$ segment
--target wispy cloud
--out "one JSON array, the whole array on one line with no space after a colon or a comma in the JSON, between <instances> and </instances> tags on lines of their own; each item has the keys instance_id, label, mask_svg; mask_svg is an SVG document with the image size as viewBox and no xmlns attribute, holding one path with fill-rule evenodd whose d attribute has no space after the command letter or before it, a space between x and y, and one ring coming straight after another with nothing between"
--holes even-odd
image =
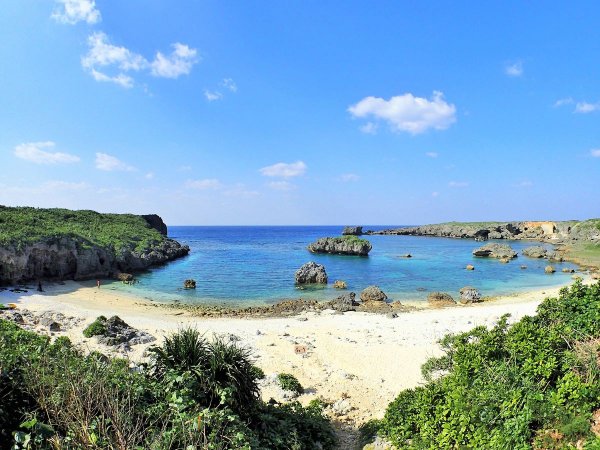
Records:
<instances>
[{"instance_id":1,"label":"wispy cloud","mask_svg":"<svg viewBox=\"0 0 600 450\"><path fill-rule=\"evenodd\" d=\"M572 97L564 97L566 98L562 98L556 101L553 106L556 107L560 107L565 105L569 105L574 103L574 101Z\"/></svg>"},{"instance_id":2,"label":"wispy cloud","mask_svg":"<svg viewBox=\"0 0 600 450\"><path fill-rule=\"evenodd\" d=\"M217 91L214 91L204 90L204 95L206 99L210 102L222 99L222 97L223 97L221 93Z\"/></svg>"},{"instance_id":3,"label":"wispy cloud","mask_svg":"<svg viewBox=\"0 0 600 450\"><path fill-rule=\"evenodd\" d=\"M89 24L95 24L101 20L101 16L100 12L96 7L94 0L56 0L57 6L51 16L55 20L58 22L68 24L75 24L79 22L86 22Z\"/></svg>"},{"instance_id":4,"label":"wispy cloud","mask_svg":"<svg viewBox=\"0 0 600 450\"><path fill-rule=\"evenodd\" d=\"M452 188L461 188L468 187L469 185L469 183L464 181L452 181L450 182L449 182L448 186Z\"/></svg>"},{"instance_id":5,"label":"wispy cloud","mask_svg":"<svg viewBox=\"0 0 600 450\"><path fill-rule=\"evenodd\" d=\"M425 155L430 158L437 158L439 155L439 153L435 152L426 152Z\"/></svg>"},{"instance_id":6,"label":"wispy cloud","mask_svg":"<svg viewBox=\"0 0 600 450\"><path fill-rule=\"evenodd\" d=\"M456 120L456 107L452 104L447 103L443 98L443 92L435 91L430 99L416 97L410 93L392 97L388 101L382 98L370 96L347 108L351 115L357 118L371 118L387 122L394 132L407 132L414 135L425 132L429 129L443 130L451 126Z\"/></svg>"},{"instance_id":7,"label":"wispy cloud","mask_svg":"<svg viewBox=\"0 0 600 450\"><path fill-rule=\"evenodd\" d=\"M293 163L283 163L283 162L264 167L259 170L262 175L269 177L290 178L300 176L304 174L307 169L307 165L302 161L297 161Z\"/></svg>"},{"instance_id":8,"label":"wispy cloud","mask_svg":"<svg viewBox=\"0 0 600 450\"><path fill-rule=\"evenodd\" d=\"M523 64L520 60L516 62L510 63L505 66L505 74L509 76L510 77L519 77L523 75L524 71Z\"/></svg>"},{"instance_id":9,"label":"wispy cloud","mask_svg":"<svg viewBox=\"0 0 600 450\"><path fill-rule=\"evenodd\" d=\"M288 191L292 190L296 188L296 185L293 184L287 181L272 181L274 182L269 182L267 185L268 187L274 190L284 191Z\"/></svg>"},{"instance_id":10,"label":"wispy cloud","mask_svg":"<svg viewBox=\"0 0 600 450\"><path fill-rule=\"evenodd\" d=\"M238 89L237 85L232 78L226 78L221 82L221 86L230 91L235 93Z\"/></svg>"},{"instance_id":11,"label":"wispy cloud","mask_svg":"<svg viewBox=\"0 0 600 450\"><path fill-rule=\"evenodd\" d=\"M104 153L96 153L95 166L98 170L109 171L136 171L135 167L129 165L118 158L114 156Z\"/></svg>"},{"instance_id":12,"label":"wispy cloud","mask_svg":"<svg viewBox=\"0 0 600 450\"><path fill-rule=\"evenodd\" d=\"M81 161L79 157L68 153L48 151L54 149L56 144L51 141L46 141L44 142L40 142L24 143L16 146L14 150L14 155L19 158L38 164L52 164L73 163Z\"/></svg>"},{"instance_id":13,"label":"wispy cloud","mask_svg":"<svg viewBox=\"0 0 600 450\"><path fill-rule=\"evenodd\" d=\"M593 149L589 151L591 156L596 158L600 158L600 149Z\"/></svg>"},{"instance_id":14,"label":"wispy cloud","mask_svg":"<svg viewBox=\"0 0 600 450\"><path fill-rule=\"evenodd\" d=\"M130 73L134 72L149 71L152 76L173 79L185 74L189 74L194 64L198 62L197 50L180 43L172 44L173 50L171 54L167 56L158 51L153 61L149 61L141 55L134 52L125 47L112 44L106 34L102 32L95 32L88 37L88 51L81 59L82 67L98 82L111 82L128 89L134 85L134 80Z\"/></svg>"},{"instance_id":15,"label":"wispy cloud","mask_svg":"<svg viewBox=\"0 0 600 450\"><path fill-rule=\"evenodd\" d=\"M358 128L362 132L366 134L377 134L378 128L378 124L373 122L368 122L365 124Z\"/></svg>"},{"instance_id":16,"label":"wispy cloud","mask_svg":"<svg viewBox=\"0 0 600 450\"><path fill-rule=\"evenodd\" d=\"M600 109L600 103L591 103L584 101L583 101L576 104L574 112L577 113L585 114L590 113L596 111Z\"/></svg>"},{"instance_id":17,"label":"wispy cloud","mask_svg":"<svg viewBox=\"0 0 600 450\"><path fill-rule=\"evenodd\" d=\"M222 188L222 183L218 179L213 178L209 179L188 180L186 183L186 187L190 189L205 190L216 190Z\"/></svg>"},{"instance_id":18,"label":"wispy cloud","mask_svg":"<svg viewBox=\"0 0 600 450\"><path fill-rule=\"evenodd\" d=\"M346 182L355 182L360 180L360 176L356 174L352 173L347 173L339 176L339 181Z\"/></svg>"}]
</instances>

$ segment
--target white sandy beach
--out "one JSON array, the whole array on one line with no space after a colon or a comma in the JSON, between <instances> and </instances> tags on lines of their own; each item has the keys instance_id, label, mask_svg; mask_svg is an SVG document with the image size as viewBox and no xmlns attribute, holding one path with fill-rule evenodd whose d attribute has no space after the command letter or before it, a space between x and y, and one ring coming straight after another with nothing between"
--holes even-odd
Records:
<instances>
[{"instance_id":1,"label":"white sandy beach","mask_svg":"<svg viewBox=\"0 0 600 450\"><path fill-rule=\"evenodd\" d=\"M18 308L36 312L51 311L81 319L77 325L56 335L67 335L75 343L86 349L97 349L110 354L110 349L96 343L95 338L85 339L81 331L99 315L118 315L133 327L146 331L157 337L159 343L163 336L185 326L191 325L208 334L232 334L239 337L241 343L251 349L256 358L256 362L268 375L283 372L291 373L298 378L307 392L299 398L303 404L318 396L332 403L345 397L353 410L337 418L342 422L357 426L372 418L383 417L386 406L401 390L417 386L421 381L420 366L430 357L442 354L437 341L446 334L465 331L479 325L492 326L503 314L510 313L512 322L533 313L543 297L557 295L559 287L505 297L481 304L440 309L427 309L401 314L394 320L383 315L358 312L336 314L332 311L303 313L299 316L280 318L197 318L186 312L158 307L150 302L126 295L114 289L90 287L80 283L68 282L63 285L49 285L43 294L0 292L0 302L18 302ZM147 345L135 345L127 356L134 361L141 359ZM295 352L295 345L304 346L307 351L302 355Z\"/></svg>"}]
</instances>

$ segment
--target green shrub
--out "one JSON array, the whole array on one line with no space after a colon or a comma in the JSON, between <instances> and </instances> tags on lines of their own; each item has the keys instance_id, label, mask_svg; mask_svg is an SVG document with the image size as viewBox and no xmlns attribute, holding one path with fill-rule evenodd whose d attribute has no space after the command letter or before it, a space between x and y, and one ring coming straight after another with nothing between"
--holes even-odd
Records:
<instances>
[{"instance_id":1,"label":"green shrub","mask_svg":"<svg viewBox=\"0 0 600 450\"><path fill-rule=\"evenodd\" d=\"M298 394L303 394L304 389L300 383L297 378L290 374L285 373L281 373L277 375L277 380L279 384L282 389L294 392Z\"/></svg>"},{"instance_id":2,"label":"green shrub","mask_svg":"<svg viewBox=\"0 0 600 450\"><path fill-rule=\"evenodd\" d=\"M575 448L577 441L594 442L590 427L591 413L600 407L600 369L597 364L600 339L600 283L588 287L577 281L573 286L561 290L558 298L547 299L539 305L537 316L524 318L510 327L505 316L491 330L480 326L468 332L447 336L440 342L446 355L429 360L422 368L428 381L425 385L403 392L388 406L384 419L376 428L398 448L475 448L510 449Z\"/></svg>"},{"instance_id":3,"label":"green shrub","mask_svg":"<svg viewBox=\"0 0 600 450\"><path fill-rule=\"evenodd\" d=\"M104 335L107 331L106 324L107 320L105 316L99 316L87 327L83 330L83 334L86 338L90 338L94 336L100 335Z\"/></svg>"}]
</instances>

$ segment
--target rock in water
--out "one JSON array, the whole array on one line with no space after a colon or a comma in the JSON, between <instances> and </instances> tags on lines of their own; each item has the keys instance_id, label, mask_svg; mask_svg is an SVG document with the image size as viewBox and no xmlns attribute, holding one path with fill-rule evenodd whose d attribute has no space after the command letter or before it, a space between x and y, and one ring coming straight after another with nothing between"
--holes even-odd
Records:
<instances>
[{"instance_id":1,"label":"rock in water","mask_svg":"<svg viewBox=\"0 0 600 450\"><path fill-rule=\"evenodd\" d=\"M466 266L466 270L475 270L475 267L473 265L469 264Z\"/></svg>"},{"instance_id":2,"label":"rock in water","mask_svg":"<svg viewBox=\"0 0 600 450\"><path fill-rule=\"evenodd\" d=\"M133 281L134 278L132 274L126 273L118 273L116 277L119 281L124 282L129 282Z\"/></svg>"},{"instance_id":3,"label":"rock in water","mask_svg":"<svg viewBox=\"0 0 600 450\"><path fill-rule=\"evenodd\" d=\"M540 246L532 246L526 248L521 251L522 255L533 258L545 258L547 255L547 251L544 247Z\"/></svg>"},{"instance_id":4,"label":"rock in water","mask_svg":"<svg viewBox=\"0 0 600 450\"><path fill-rule=\"evenodd\" d=\"M359 236L363 234L362 226L345 226L342 232L342 235L352 235Z\"/></svg>"},{"instance_id":5,"label":"rock in water","mask_svg":"<svg viewBox=\"0 0 600 450\"><path fill-rule=\"evenodd\" d=\"M193 279L188 279L184 281L184 288L187 289L195 289L196 287L196 281Z\"/></svg>"},{"instance_id":6,"label":"rock in water","mask_svg":"<svg viewBox=\"0 0 600 450\"><path fill-rule=\"evenodd\" d=\"M327 284L328 278L326 271L324 266L312 261L305 264L298 269L295 274L295 280L296 284Z\"/></svg>"},{"instance_id":7,"label":"rock in water","mask_svg":"<svg viewBox=\"0 0 600 450\"><path fill-rule=\"evenodd\" d=\"M476 249L472 252L474 256L483 257L492 257L502 259L510 259L515 258L517 254L510 246L505 244L490 243Z\"/></svg>"},{"instance_id":8,"label":"rock in water","mask_svg":"<svg viewBox=\"0 0 600 450\"><path fill-rule=\"evenodd\" d=\"M387 299L387 295L377 286L369 286L362 291L360 295L361 301L365 303L372 302L385 302Z\"/></svg>"},{"instance_id":9,"label":"rock in water","mask_svg":"<svg viewBox=\"0 0 600 450\"><path fill-rule=\"evenodd\" d=\"M357 238L353 236L347 236L345 237L328 237L319 239L308 246L308 250L313 253L322 253L337 254L350 255L367 256L372 248L371 243L366 240Z\"/></svg>"},{"instance_id":10,"label":"rock in water","mask_svg":"<svg viewBox=\"0 0 600 450\"><path fill-rule=\"evenodd\" d=\"M481 301L481 295L479 291L475 288L470 286L464 286L460 291L460 302L464 304L466 303L479 302Z\"/></svg>"},{"instance_id":11,"label":"rock in water","mask_svg":"<svg viewBox=\"0 0 600 450\"><path fill-rule=\"evenodd\" d=\"M554 267L550 265L546 266L544 271L548 274L552 274L556 271Z\"/></svg>"},{"instance_id":12,"label":"rock in water","mask_svg":"<svg viewBox=\"0 0 600 450\"><path fill-rule=\"evenodd\" d=\"M452 306L456 304L456 301L452 297L452 296L446 293L438 292L433 292L428 295L428 302L431 306L435 307Z\"/></svg>"},{"instance_id":13,"label":"rock in water","mask_svg":"<svg viewBox=\"0 0 600 450\"><path fill-rule=\"evenodd\" d=\"M347 285L345 281L341 280L335 280L333 287L337 289L346 289L347 287Z\"/></svg>"}]
</instances>

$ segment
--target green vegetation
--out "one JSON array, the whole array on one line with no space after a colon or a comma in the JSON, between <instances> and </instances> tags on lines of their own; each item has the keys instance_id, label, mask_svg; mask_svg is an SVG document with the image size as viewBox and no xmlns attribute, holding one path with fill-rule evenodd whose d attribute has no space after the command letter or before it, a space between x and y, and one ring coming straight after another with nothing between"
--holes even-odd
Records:
<instances>
[{"instance_id":1,"label":"green vegetation","mask_svg":"<svg viewBox=\"0 0 600 450\"><path fill-rule=\"evenodd\" d=\"M359 238L358 236L352 235L347 235L345 236L333 238L331 239L339 240L339 242L345 242L355 244L353 243L368 244L370 245L370 243L368 240Z\"/></svg>"},{"instance_id":2,"label":"green vegetation","mask_svg":"<svg viewBox=\"0 0 600 450\"><path fill-rule=\"evenodd\" d=\"M281 373L277 375L277 380L279 384L282 389L294 392L300 395L304 393L304 389L300 383L297 378L290 374L285 373Z\"/></svg>"},{"instance_id":3,"label":"green vegetation","mask_svg":"<svg viewBox=\"0 0 600 450\"><path fill-rule=\"evenodd\" d=\"M48 338L21 329L11 322L0 320L0 448L29 449L79 448L98 449L209 449L213 450L238 449L332 449L335 443L330 423L323 417L321 405L314 403L305 408L296 402L288 404L264 403L258 397L255 368L252 364L247 351L234 344L220 340L208 342L195 330L185 329L167 339L162 347L154 348L151 353L151 363L132 371L127 360L109 358L96 352L86 356L73 347L67 338L59 338L52 344Z\"/></svg>"},{"instance_id":4,"label":"green vegetation","mask_svg":"<svg viewBox=\"0 0 600 450\"><path fill-rule=\"evenodd\" d=\"M367 434L380 433L400 449L482 448L497 449L600 449L600 439L591 432L592 413L600 414L600 283L588 287L576 281L570 288L562 288L559 298L548 298L539 306L537 316L524 318L510 327L505 316L490 331L482 325L462 334L446 336L441 342L446 355L428 360L422 369L428 382L423 386L404 391L389 405L383 420L371 423L362 431Z\"/></svg>"},{"instance_id":5,"label":"green vegetation","mask_svg":"<svg viewBox=\"0 0 600 450\"><path fill-rule=\"evenodd\" d=\"M98 316L96 320L83 330L83 334L86 338L90 338L97 335L103 335L107 332L106 326L107 318L104 316Z\"/></svg>"},{"instance_id":6,"label":"green vegetation","mask_svg":"<svg viewBox=\"0 0 600 450\"><path fill-rule=\"evenodd\" d=\"M64 237L73 238L84 247L97 246L112 249L117 253L126 250L142 251L163 241L164 237L157 231L149 226L145 220L140 216L128 214L102 214L87 210L75 211L64 209L42 209L27 207L10 207L0 206L0 246L15 246L18 250L31 243L52 241Z\"/></svg>"}]
</instances>

